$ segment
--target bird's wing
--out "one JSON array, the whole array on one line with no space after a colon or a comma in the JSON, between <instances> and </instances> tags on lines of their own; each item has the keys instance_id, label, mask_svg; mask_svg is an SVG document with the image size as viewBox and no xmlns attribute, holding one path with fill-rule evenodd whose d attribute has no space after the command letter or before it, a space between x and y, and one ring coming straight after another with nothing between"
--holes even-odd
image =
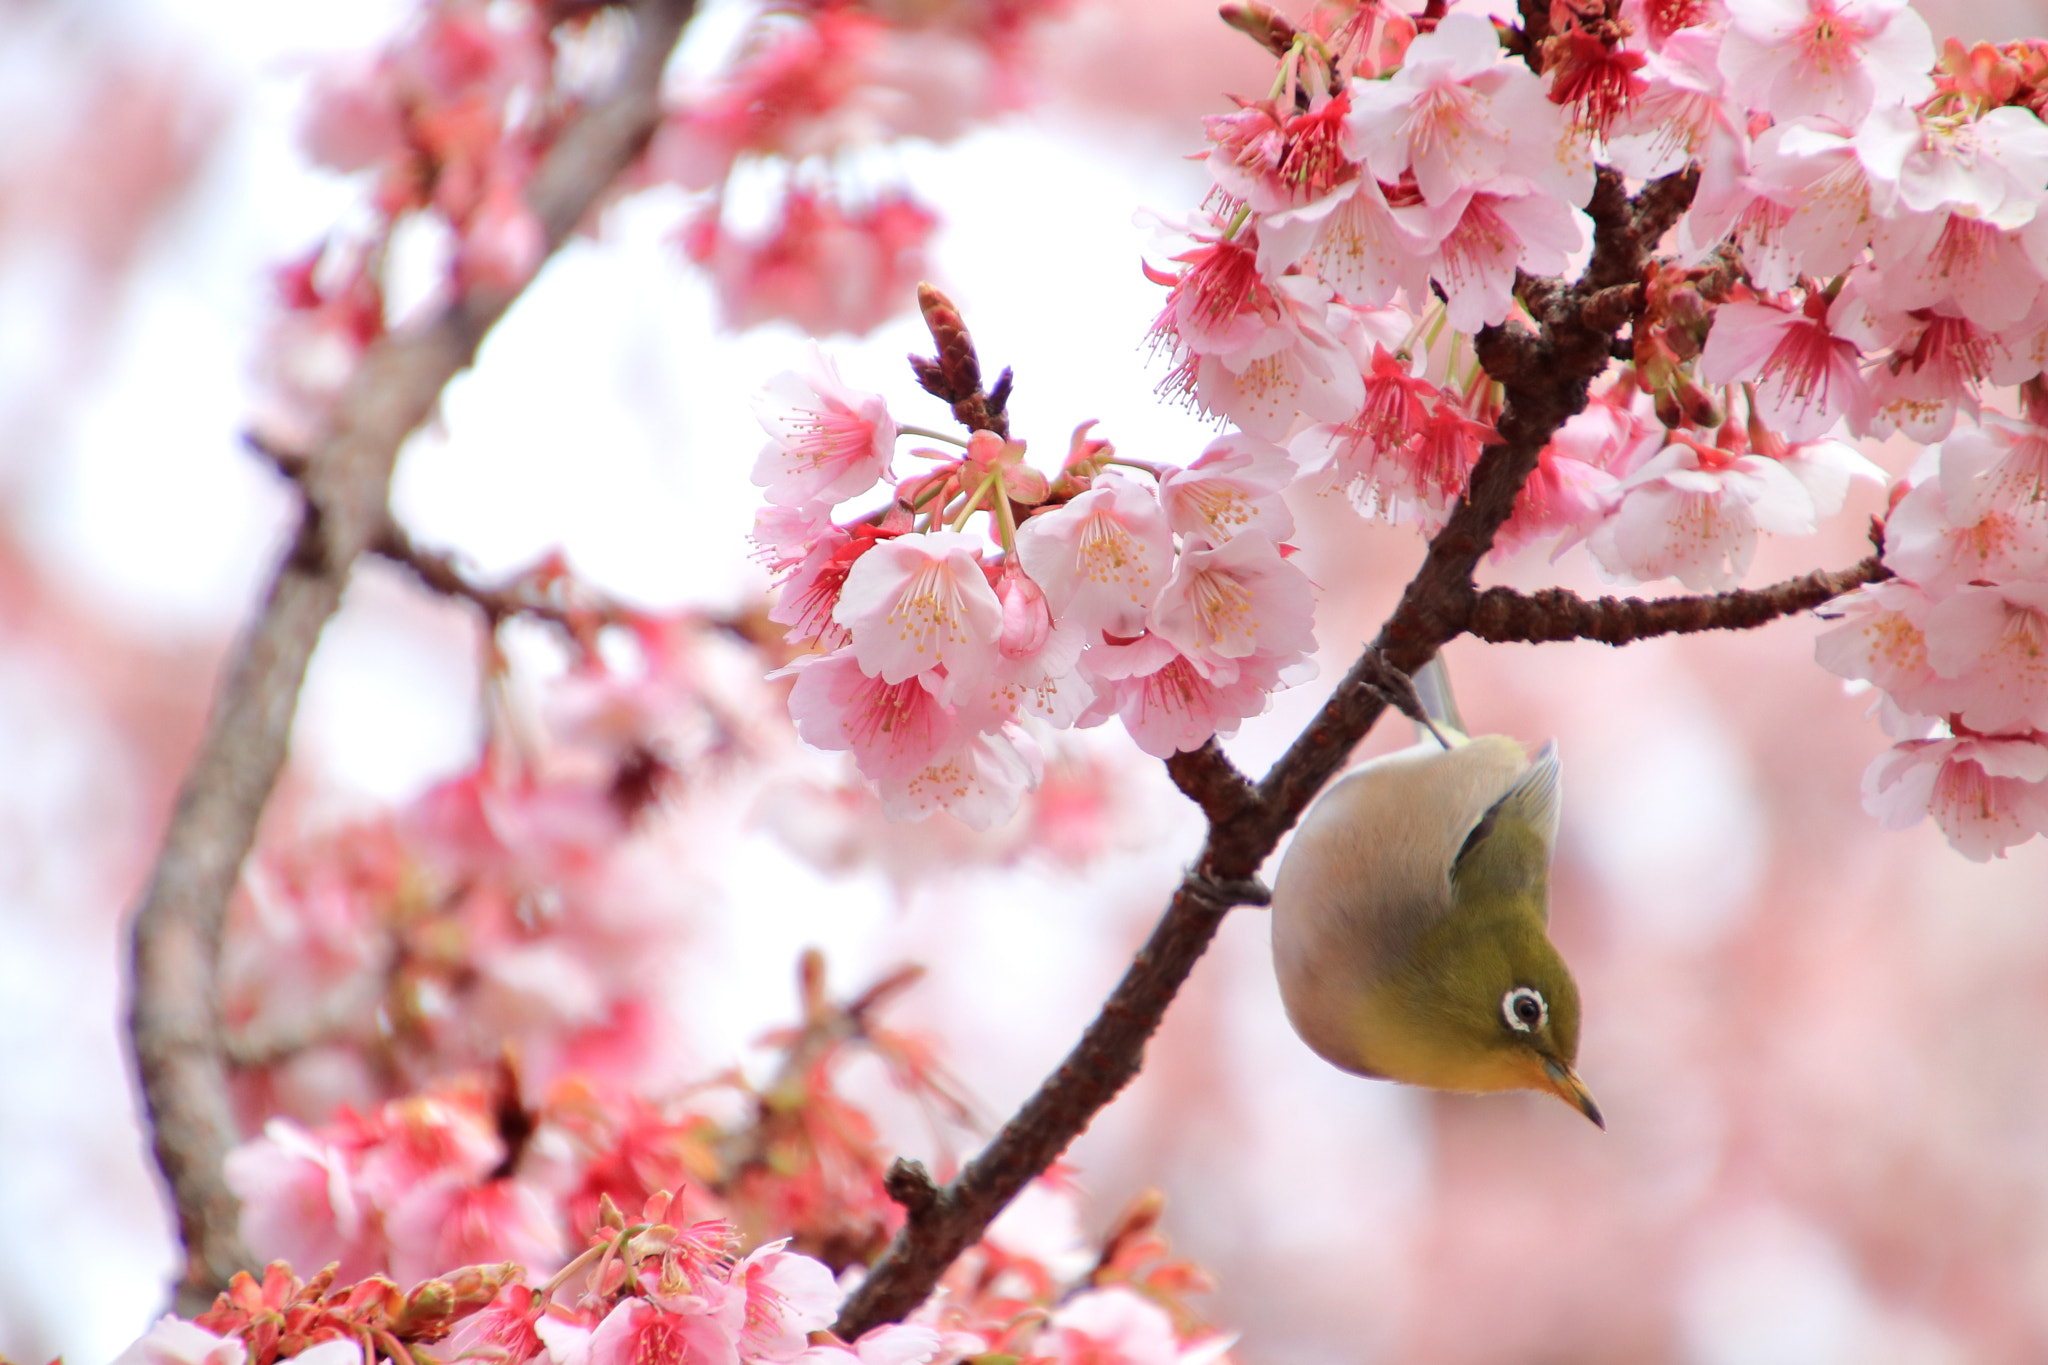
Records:
<instances>
[{"instance_id":1,"label":"bird's wing","mask_svg":"<svg viewBox=\"0 0 2048 1365\"><path fill-rule=\"evenodd\" d=\"M1461 902L1475 895L1533 893L1538 916L1547 921L1547 880L1559 823L1561 794L1561 766L1555 743L1551 741L1488 809L1465 838L1452 865L1451 876Z\"/></svg>"}]
</instances>

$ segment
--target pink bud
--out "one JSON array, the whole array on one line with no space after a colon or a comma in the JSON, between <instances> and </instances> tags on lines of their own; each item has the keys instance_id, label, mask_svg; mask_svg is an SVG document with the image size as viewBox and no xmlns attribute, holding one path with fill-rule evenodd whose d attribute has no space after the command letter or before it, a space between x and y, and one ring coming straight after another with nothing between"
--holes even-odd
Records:
<instances>
[{"instance_id":1,"label":"pink bud","mask_svg":"<svg viewBox=\"0 0 2048 1365\"><path fill-rule=\"evenodd\" d=\"M1014 659L1028 657L1043 649L1051 629L1052 619L1043 591L1032 579L1018 569L1006 572L998 590L1002 607L1002 623L999 645L1003 657Z\"/></svg>"}]
</instances>

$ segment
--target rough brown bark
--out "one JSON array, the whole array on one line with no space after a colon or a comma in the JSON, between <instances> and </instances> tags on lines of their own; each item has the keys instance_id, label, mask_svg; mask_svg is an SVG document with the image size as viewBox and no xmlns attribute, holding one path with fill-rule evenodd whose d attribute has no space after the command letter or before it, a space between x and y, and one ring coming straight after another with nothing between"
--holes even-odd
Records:
<instances>
[{"instance_id":1,"label":"rough brown bark","mask_svg":"<svg viewBox=\"0 0 2048 1365\"><path fill-rule=\"evenodd\" d=\"M201 1310L250 1259L238 1235L238 1206L222 1175L222 1160L238 1138L229 1103L215 969L226 906L286 753L297 699L322 628L338 607L352 564L384 530L390 475L401 443L428 418L448 381L473 361L479 343L517 294L479 289L464 294L423 325L392 334L371 347L336 406L328 433L304 461L301 523L254 616L234 644L200 748L181 788L155 868L132 921L130 1038L157 1159L175 1206L187 1259L176 1297L180 1311ZM566 240L644 144L658 120L660 75L693 5L690 0L645 0L633 10L639 28L616 91L578 117L537 169L527 194L553 251Z\"/></svg>"}]
</instances>

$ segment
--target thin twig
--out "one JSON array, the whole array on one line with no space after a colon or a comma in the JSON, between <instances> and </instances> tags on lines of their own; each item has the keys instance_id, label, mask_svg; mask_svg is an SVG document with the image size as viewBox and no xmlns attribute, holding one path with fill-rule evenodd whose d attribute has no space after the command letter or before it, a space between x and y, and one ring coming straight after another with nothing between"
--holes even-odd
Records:
<instances>
[{"instance_id":1,"label":"thin twig","mask_svg":"<svg viewBox=\"0 0 2048 1365\"><path fill-rule=\"evenodd\" d=\"M630 614L624 606L595 595L586 603L554 601L529 589L525 575L516 576L502 587L481 585L465 574L453 555L420 547L395 521L388 521L370 548L379 556L409 570L421 584L437 594L473 604L485 617L492 629L510 619L523 617L548 623L578 642L589 645L600 627L625 621Z\"/></svg>"},{"instance_id":2,"label":"thin twig","mask_svg":"<svg viewBox=\"0 0 2048 1365\"><path fill-rule=\"evenodd\" d=\"M305 461L306 502L295 540L230 654L209 724L174 809L159 857L132 924L130 1033L157 1160L171 1191L187 1256L176 1304L185 1313L202 1309L250 1259L238 1232L238 1202L223 1180L222 1161L238 1137L229 1102L216 973L226 905L287 752L289 732L310 656L345 587L352 565L384 527L391 470L401 443L428 418L450 378L471 364L482 338L515 299L517 290L472 287L425 324L388 335L370 348L335 406L329 430ZM634 9L638 33L615 92L577 118L537 168L526 195L553 251L563 243L645 144L660 117L660 74L693 7L692 0L643 0Z\"/></svg>"},{"instance_id":3,"label":"thin twig","mask_svg":"<svg viewBox=\"0 0 2048 1365\"><path fill-rule=\"evenodd\" d=\"M1646 599L1603 597L1589 601L1559 587L1526 594L1502 587L1480 592L1465 627L1472 636L1491 642L1540 642L1592 639L1615 647L1655 636L1753 628L1784 616L1815 608L1848 591L1892 576L1874 554L1846 571L1817 571L1763 588L1709 595Z\"/></svg>"}]
</instances>

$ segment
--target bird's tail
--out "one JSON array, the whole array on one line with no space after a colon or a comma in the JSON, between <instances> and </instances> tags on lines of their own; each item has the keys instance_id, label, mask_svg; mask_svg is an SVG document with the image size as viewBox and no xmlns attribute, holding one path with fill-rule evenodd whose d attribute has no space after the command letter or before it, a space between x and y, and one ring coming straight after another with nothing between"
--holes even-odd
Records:
<instances>
[{"instance_id":1,"label":"bird's tail","mask_svg":"<svg viewBox=\"0 0 2048 1365\"><path fill-rule=\"evenodd\" d=\"M1469 733L1459 712L1443 655L1439 653L1413 675L1412 682L1425 715L1455 743L1463 740ZM1417 724L1417 741L1433 738L1427 726Z\"/></svg>"}]
</instances>

